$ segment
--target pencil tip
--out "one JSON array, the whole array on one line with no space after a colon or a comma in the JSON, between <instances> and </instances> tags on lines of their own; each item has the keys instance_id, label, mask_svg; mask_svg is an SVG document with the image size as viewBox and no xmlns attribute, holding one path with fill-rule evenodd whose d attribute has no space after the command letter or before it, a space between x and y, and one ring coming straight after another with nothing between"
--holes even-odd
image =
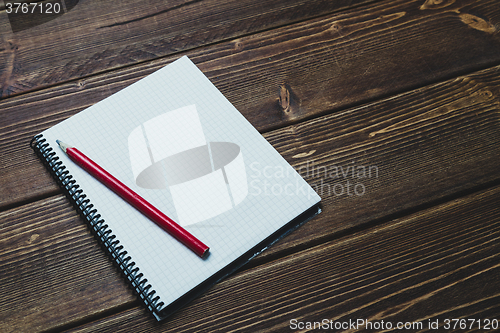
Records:
<instances>
[{"instance_id":1,"label":"pencil tip","mask_svg":"<svg viewBox=\"0 0 500 333\"><path fill-rule=\"evenodd\" d=\"M62 150L66 153L67 148L69 148L71 147L67 144L59 140L56 140L56 142Z\"/></svg>"}]
</instances>

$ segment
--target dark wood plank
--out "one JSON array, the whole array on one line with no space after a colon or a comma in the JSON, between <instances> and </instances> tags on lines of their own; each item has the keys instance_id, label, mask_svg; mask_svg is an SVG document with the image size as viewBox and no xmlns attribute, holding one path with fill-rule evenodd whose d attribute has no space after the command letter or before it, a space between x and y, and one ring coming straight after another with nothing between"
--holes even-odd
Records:
<instances>
[{"instance_id":1,"label":"dark wood plank","mask_svg":"<svg viewBox=\"0 0 500 333\"><path fill-rule=\"evenodd\" d=\"M460 1L435 9L422 9L415 3L397 2L376 4L343 13L282 28L193 51L189 55L244 115L262 132L367 101L474 69L479 66L486 66L500 59L498 34L478 30L463 22L458 13L473 12L495 21L500 6L496 1ZM53 183L30 151L27 144L31 136L104 98L173 60L168 58L99 76L4 100L0 104L0 150L2 167L4 174L0 199L0 206L10 207L56 191ZM434 50L438 44L440 49L435 52L423 50ZM341 30L332 32L332 26Z\"/></svg>"},{"instance_id":2,"label":"dark wood plank","mask_svg":"<svg viewBox=\"0 0 500 333\"><path fill-rule=\"evenodd\" d=\"M116 2L65 0L66 8L72 3L70 10L43 24L32 25L36 22L44 22L45 13L25 20L23 15L11 18L12 28L6 11L0 9L0 98L89 76L98 73L162 57L201 46L303 20L361 4L370 2L370 0L314 1L295 0L289 1L235 1L193 0L149 1L145 4L131 0Z\"/></svg>"},{"instance_id":3,"label":"dark wood plank","mask_svg":"<svg viewBox=\"0 0 500 333\"><path fill-rule=\"evenodd\" d=\"M500 3L492 1L446 1L436 8L423 7L420 2L389 1L372 4L353 10L239 39L232 45L228 43L219 45L213 49L200 49L200 67L227 96L238 105L238 109L258 128L264 131L353 105L405 91L500 63L500 39L496 29L489 21L496 22L500 21Z\"/></svg>"},{"instance_id":4,"label":"dark wood plank","mask_svg":"<svg viewBox=\"0 0 500 333\"><path fill-rule=\"evenodd\" d=\"M65 197L58 196L10 211L3 212L0 217L0 272L1 303L0 308L0 332L35 332L90 315L99 314L104 308L135 302L136 298L105 255L68 202Z\"/></svg>"},{"instance_id":5,"label":"dark wood plank","mask_svg":"<svg viewBox=\"0 0 500 333\"><path fill-rule=\"evenodd\" d=\"M459 78L343 112L322 117L268 133L264 135L282 155L291 163L322 197L326 210L314 222L304 225L300 232L292 234L285 243L278 244L272 251L285 250L291 246L301 246L350 228L406 210L413 210L435 201L444 200L482 185L500 181L498 166L500 162L499 82L493 83L498 75L491 71L485 71L480 74Z\"/></svg>"},{"instance_id":6,"label":"dark wood plank","mask_svg":"<svg viewBox=\"0 0 500 333\"><path fill-rule=\"evenodd\" d=\"M498 278L500 271L500 209L498 205L500 191L499 187L462 198L390 223L327 243L238 274L215 286L205 295L164 323L158 324L138 306L76 328L71 332L127 332L131 329L142 332L239 331L289 331L292 319L304 322L320 322L324 320L342 323L364 319L374 323L389 322L396 327L397 323L420 323L426 331L430 322L437 321L442 329L446 318L500 319L500 282ZM358 331L366 329L362 325Z\"/></svg>"},{"instance_id":7,"label":"dark wood plank","mask_svg":"<svg viewBox=\"0 0 500 333\"><path fill-rule=\"evenodd\" d=\"M499 86L497 69L453 80L360 107L329 115L267 133L266 137L302 174L308 182L317 188L323 199L324 212L256 259L253 264L262 263L292 252L331 240L343 231L417 207L499 180L498 168L500 143L498 103ZM69 223L64 216L74 216L73 209L68 205L64 206L61 195L5 212L0 216L0 220L23 221L19 228L42 224L46 221L54 223L53 232L61 233L50 237L61 240L60 246L50 251L44 249L45 243L34 252L47 253L51 262L61 262L70 257L71 273L64 278L69 279L74 275L84 277L89 267L79 266L80 260L90 260L104 280L117 283L111 289L121 296L116 299L126 299L119 306L132 304L133 299L105 258L89 259L87 253L74 250L84 248L91 242L88 234L82 230L73 233L72 229L60 224ZM29 322L22 321L23 325L36 325L47 328L94 316L97 312L111 310L115 303L107 305L109 294L100 297L102 290L91 281L82 279L70 288L80 288L77 284L92 285L87 289L91 295L84 293L75 295L65 287L47 300L59 299L61 304L54 312L59 318L29 317ZM35 278L23 286L26 293L40 296L56 283L54 273L49 280L39 278L46 270L46 266L28 265L29 275ZM363 178L351 175L335 177L330 176L333 166L346 168L354 166L377 166L378 174ZM90 297L94 300L81 312L68 314L64 299L71 299L74 305ZM23 311L31 309L13 307L12 302L23 306L18 298L6 295L7 299L1 299L6 308L17 312L16 318L24 318ZM364 195L347 194L347 181L364 184ZM25 259L19 255L12 255L5 263L6 267L19 267ZM24 233L15 226L12 230L1 227L2 231L14 235ZM327 167L328 175L312 170L311 165ZM39 210L46 205L50 206L51 199L59 203L54 208ZM342 195L335 191L336 184L342 184L345 189ZM26 212L37 214L37 218L21 216ZM71 239L71 245L64 243L63 239ZM70 223L81 224L75 217ZM35 262L47 260L34 257ZM249 178L256 171L251 168ZM10 243L3 248L11 249ZM309 164L309 169L301 168Z\"/></svg>"},{"instance_id":8,"label":"dark wood plank","mask_svg":"<svg viewBox=\"0 0 500 333\"><path fill-rule=\"evenodd\" d=\"M92 239L71 208L60 195L0 213L0 271L9 273L0 275L0 331L32 331L76 327L75 331L187 331L226 330L267 331L289 330L290 319L309 321L358 319L402 321L423 321L462 317L499 318L498 265L499 210L497 206L500 190L495 188L341 238L349 229L380 221L499 182L499 84L498 67L346 110L349 106L386 96L498 63L498 5L491 1L456 1L407 3L387 2L363 8L191 51L190 55L259 130L281 129L265 133L266 138L284 155L323 196L325 212L255 260L250 268L222 283L167 322L158 326L143 310ZM30 136L172 60L168 58L7 99L0 106L0 147L6 148L0 159L0 207L11 207L59 193L26 146ZM377 175L362 178L341 174L350 167L364 166ZM357 196L354 185L362 184L363 193ZM58 83L61 73L53 72L54 84ZM337 39L328 34L333 30L340 33ZM352 180L350 195L344 191ZM36 172L26 178L29 168ZM111 63L113 69L124 65Z\"/></svg>"}]
</instances>

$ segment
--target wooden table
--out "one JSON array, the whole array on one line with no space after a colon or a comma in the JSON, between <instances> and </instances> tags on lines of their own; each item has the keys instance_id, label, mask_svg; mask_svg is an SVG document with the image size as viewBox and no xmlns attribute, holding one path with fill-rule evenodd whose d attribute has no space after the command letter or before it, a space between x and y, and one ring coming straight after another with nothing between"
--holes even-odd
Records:
<instances>
[{"instance_id":1,"label":"wooden table","mask_svg":"<svg viewBox=\"0 0 500 333\"><path fill-rule=\"evenodd\" d=\"M348 0L261 0L215 1L211 0L65 1L65 12L40 25L38 21L14 22L19 31L13 32L4 6L0 3L0 332L121 332L292 331L317 327L363 332L368 324L381 331L400 325L427 330L435 325L471 331L499 325L500 308L500 3L496 0ZM165 321L158 323L148 314L29 147L30 137L95 103L182 56L187 54L222 92L322 197L324 212Z\"/></svg>"}]
</instances>

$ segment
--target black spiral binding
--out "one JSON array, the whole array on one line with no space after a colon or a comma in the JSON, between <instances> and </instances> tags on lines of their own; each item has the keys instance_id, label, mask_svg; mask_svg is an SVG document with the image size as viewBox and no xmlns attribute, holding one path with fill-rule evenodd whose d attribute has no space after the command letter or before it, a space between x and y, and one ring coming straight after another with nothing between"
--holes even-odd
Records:
<instances>
[{"instance_id":1,"label":"black spiral binding","mask_svg":"<svg viewBox=\"0 0 500 333\"><path fill-rule=\"evenodd\" d=\"M105 250L108 255L119 268L133 288L144 302L149 310L157 317L164 303L159 301L159 296L154 297L156 291L151 289L151 285L147 284L147 280L135 265L130 256L127 256L127 252L112 233L108 226L94 207L83 191L70 174L59 158L40 133L31 140L30 145L37 155L53 176L66 195L74 205L81 216L86 220L91 231Z\"/></svg>"}]
</instances>

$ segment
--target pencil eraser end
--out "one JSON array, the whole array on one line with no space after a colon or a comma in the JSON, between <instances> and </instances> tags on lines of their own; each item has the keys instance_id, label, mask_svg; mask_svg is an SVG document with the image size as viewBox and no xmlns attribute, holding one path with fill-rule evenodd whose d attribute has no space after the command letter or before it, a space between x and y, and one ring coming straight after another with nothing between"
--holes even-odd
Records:
<instances>
[{"instance_id":1,"label":"pencil eraser end","mask_svg":"<svg viewBox=\"0 0 500 333\"><path fill-rule=\"evenodd\" d=\"M210 254L209 250L211 250L207 247L203 253L202 253L201 257L202 259L206 259Z\"/></svg>"}]
</instances>

